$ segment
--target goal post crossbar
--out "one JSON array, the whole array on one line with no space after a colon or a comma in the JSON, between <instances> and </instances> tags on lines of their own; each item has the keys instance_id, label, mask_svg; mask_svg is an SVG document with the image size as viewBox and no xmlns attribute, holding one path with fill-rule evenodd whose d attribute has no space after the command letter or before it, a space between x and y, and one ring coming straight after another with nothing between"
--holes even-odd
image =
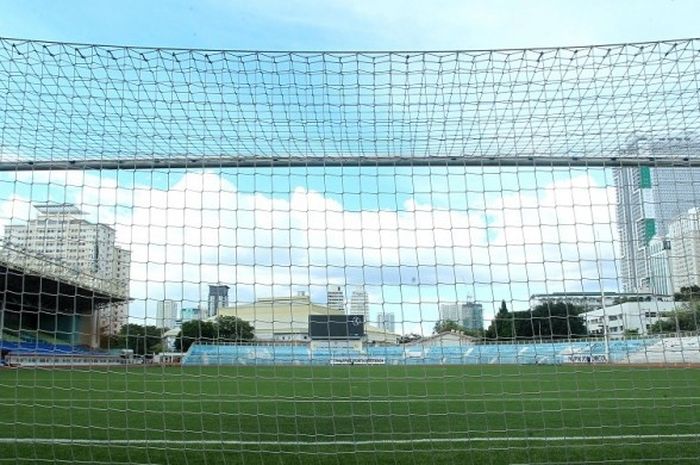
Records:
<instances>
[{"instance_id":1,"label":"goal post crossbar","mask_svg":"<svg viewBox=\"0 0 700 465\"><path fill-rule=\"evenodd\" d=\"M161 158L88 159L84 160L50 160L0 161L0 172L25 171L39 171L127 170L184 169L245 168L254 168L269 167L273 168L336 167L408 167L412 166L432 167L451 166L464 167L578 167L601 168L630 167L700 167L700 158L694 157L677 158L655 157L551 157L547 156L529 157L520 156L512 157L441 157L435 156L413 157L400 156L394 157L364 157L358 156L336 157L242 157L230 156L231 157Z\"/></svg>"}]
</instances>

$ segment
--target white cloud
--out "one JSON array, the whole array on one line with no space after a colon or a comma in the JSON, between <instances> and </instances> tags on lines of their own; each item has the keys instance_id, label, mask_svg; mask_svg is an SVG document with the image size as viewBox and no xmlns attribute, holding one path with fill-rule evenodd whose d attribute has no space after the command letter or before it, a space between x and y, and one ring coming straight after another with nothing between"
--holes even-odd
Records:
<instances>
[{"instance_id":1,"label":"white cloud","mask_svg":"<svg viewBox=\"0 0 700 465\"><path fill-rule=\"evenodd\" d=\"M47 175L35 173L23 181L64 187L66 200L80 205L91 219L115 226L118 242L132 250L132 296L135 300L132 312L136 318L142 317L145 308L152 312L156 301L165 297L184 300L187 306L205 301L207 283L222 282L232 284L232 301L246 301L269 295L290 295L301 289L310 290L313 298L323 302L326 283L346 284L348 296L354 287L365 284L370 291L375 309L394 307L393 301L405 302L402 318L435 320L438 302L474 294L477 299L500 303L500 299L539 292L596 286L600 269L614 265L614 189L597 185L593 177L584 174L552 183L539 190L517 191L482 199L474 209L446 209L410 197L398 210L350 210L319 192L297 187L287 197L262 193L239 192L236 186L214 172L189 172L168 188L138 185L132 189L120 184L112 177L76 172L53 172ZM30 201L15 196L2 203L2 219L27 219ZM497 295L486 289L499 282L510 285L510 296ZM422 329L433 325L427 320Z\"/></svg>"}]
</instances>

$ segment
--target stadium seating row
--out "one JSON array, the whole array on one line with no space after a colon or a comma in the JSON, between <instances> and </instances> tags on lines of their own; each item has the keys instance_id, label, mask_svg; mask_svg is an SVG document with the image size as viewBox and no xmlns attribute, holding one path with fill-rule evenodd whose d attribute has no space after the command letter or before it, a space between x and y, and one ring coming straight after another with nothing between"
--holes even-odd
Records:
<instances>
[{"instance_id":1,"label":"stadium seating row","mask_svg":"<svg viewBox=\"0 0 700 465\"><path fill-rule=\"evenodd\" d=\"M10 341L2 339L4 340L0 340L0 350L16 353L23 353L44 354L48 355L55 354L78 354L91 352L88 348L78 346L74 346L66 344L54 344L38 341L26 342L28 341Z\"/></svg>"},{"instance_id":2,"label":"stadium seating row","mask_svg":"<svg viewBox=\"0 0 700 465\"><path fill-rule=\"evenodd\" d=\"M445 346L373 346L360 350L344 347L324 347L312 349L306 346L262 345L240 345L193 344L183 359L183 365L212 365L245 364L254 365L277 364L330 364L337 362L362 364L369 360L390 364L550 364L573 362L581 363L610 360L614 362L629 360L631 355L645 351L646 347L657 343L658 339L610 340L607 351L604 343L600 341L560 342L547 342L527 344L485 344Z\"/></svg>"}]
</instances>

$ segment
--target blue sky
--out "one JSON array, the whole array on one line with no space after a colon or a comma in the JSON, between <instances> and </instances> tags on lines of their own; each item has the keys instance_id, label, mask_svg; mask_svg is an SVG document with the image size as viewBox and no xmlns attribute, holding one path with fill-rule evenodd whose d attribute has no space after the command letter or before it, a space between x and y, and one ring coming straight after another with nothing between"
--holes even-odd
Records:
<instances>
[{"instance_id":1,"label":"blue sky","mask_svg":"<svg viewBox=\"0 0 700 465\"><path fill-rule=\"evenodd\" d=\"M206 282L237 282L234 300L249 301L257 297L309 290L314 300L323 300L326 282L346 284L346 294L362 283L369 287L373 317L381 309L398 313L397 320L409 322L403 330L429 330L437 316L437 305L471 297L485 304L487 319L503 298L518 310L526 307L528 295L537 292L615 287L612 177L606 170L550 170L428 169L415 167L374 169L217 170L99 173L3 174L0 178L3 223L30 218L29 203L48 199L78 203L95 220L115 225L120 242L134 252L132 318L152 317L156 301L166 297L182 300L185 307L205 300ZM0 0L0 30L4 37L88 43L189 48L271 50L455 50L533 47L626 42L699 36L700 3L688 1L587 1L481 2L317 1L226 2L217 0L157 2L49 2ZM60 129L46 131L45 101L7 84L12 93L7 102L36 107L35 114L25 109L24 127L36 119L36 134L30 143L10 130L17 114L7 114L2 157L37 156L30 148L69 145L90 157L96 153L94 142L105 142L118 149L153 142L163 131L120 117L55 123ZM95 99L55 98L55 113L65 110L99 115L99 97L107 92L89 80L76 85ZM348 131L338 151L368 147L386 153L392 146L371 143L371 136ZM249 106L259 119L282 121L289 117L274 111L263 112L264 103ZM303 135L278 125L282 138L303 140ZM161 110L136 107L136 113L151 117ZM224 146L216 137L201 142L215 148ZM325 135L321 124L318 134L305 127L315 139ZM145 131L144 143L131 137ZM512 133L521 130L514 115ZM166 150L171 146L161 144L153 151ZM158 99L141 96L148 105ZM333 120L339 113L318 116ZM402 145L404 132L395 136ZM209 131L204 123L195 130Z\"/></svg>"},{"instance_id":2,"label":"blue sky","mask_svg":"<svg viewBox=\"0 0 700 465\"><path fill-rule=\"evenodd\" d=\"M1 0L0 5L0 28L3 36L63 41L191 48L275 50L435 50L513 48L627 42L700 36L696 19L700 16L700 5L693 0L587 1L468 1L462 0L429 2L391 0L319 1L281 0L256 2L216 0L182 1L149 1L129 0L118 2L70 1L55 2L32 0L25 1Z\"/></svg>"}]
</instances>

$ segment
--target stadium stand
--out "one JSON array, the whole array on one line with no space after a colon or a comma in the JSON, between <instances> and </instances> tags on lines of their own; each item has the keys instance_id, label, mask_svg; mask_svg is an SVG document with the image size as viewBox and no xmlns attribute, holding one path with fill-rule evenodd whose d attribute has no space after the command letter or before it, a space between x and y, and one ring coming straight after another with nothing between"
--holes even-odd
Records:
<instances>
[{"instance_id":1,"label":"stadium stand","mask_svg":"<svg viewBox=\"0 0 700 465\"><path fill-rule=\"evenodd\" d=\"M607 356L605 343L600 340L555 342L498 344L476 344L468 346L436 346L423 348L419 346L403 347L371 346L361 350L345 347L327 346L312 348L300 345L237 345L193 344L182 360L183 365L255 365L332 364L340 360L360 364L370 362L377 363L414 365L475 364L547 364L608 362L612 362L643 363L650 362L645 355L652 353L668 353L669 349L659 349L659 344L671 348L676 347L666 341L655 338L642 339L609 341ZM699 363L700 354L697 337L678 345L679 351L693 349Z\"/></svg>"},{"instance_id":2,"label":"stadium stand","mask_svg":"<svg viewBox=\"0 0 700 465\"><path fill-rule=\"evenodd\" d=\"M0 343L0 349L5 350L11 353L22 353L43 354L47 355L56 354L85 354L90 352L90 350L86 348L78 346L73 346L65 344L55 344L38 341L29 342L23 341L14 341L2 340Z\"/></svg>"},{"instance_id":3,"label":"stadium stand","mask_svg":"<svg viewBox=\"0 0 700 465\"><path fill-rule=\"evenodd\" d=\"M625 360L631 363L657 363L662 364L675 363L700 363L700 338L697 334L693 336L671 337L656 340L653 344L643 347L636 351L629 353Z\"/></svg>"}]
</instances>

